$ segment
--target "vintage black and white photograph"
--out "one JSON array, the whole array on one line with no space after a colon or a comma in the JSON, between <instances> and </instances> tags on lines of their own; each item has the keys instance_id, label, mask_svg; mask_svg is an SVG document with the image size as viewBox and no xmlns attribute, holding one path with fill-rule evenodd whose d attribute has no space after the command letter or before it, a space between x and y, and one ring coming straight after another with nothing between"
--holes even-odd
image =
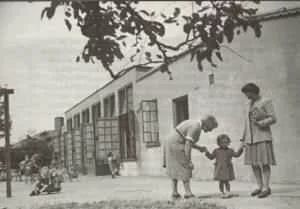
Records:
<instances>
[{"instance_id":1,"label":"vintage black and white photograph","mask_svg":"<svg viewBox=\"0 0 300 209\"><path fill-rule=\"evenodd\" d=\"M300 71L300 1L226 0L162 1L124 0L0 0L0 209L267 209L298 209L300 205Z\"/></svg>"}]
</instances>

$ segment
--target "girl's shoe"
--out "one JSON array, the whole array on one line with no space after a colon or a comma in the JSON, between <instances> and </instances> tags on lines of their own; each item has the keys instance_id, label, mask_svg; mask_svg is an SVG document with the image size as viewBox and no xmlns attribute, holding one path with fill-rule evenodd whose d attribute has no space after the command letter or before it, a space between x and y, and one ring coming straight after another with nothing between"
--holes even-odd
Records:
<instances>
[{"instance_id":1,"label":"girl's shoe","mask_svg":"<svg viewBox=\"0 0 300 209\"><path fill-rule=\"evenodd\" d=\"M185 199L194 198L196 196L193 194L185 194L184 197Z\"/></svg>"},{"instance_id":2,"label":"girl's shoe","mask_svg":"<svg viewBox=\"0 0 300 209\"><path fill-rule=\"evenodd\" d=\"M229 191L228 193L224 193L222 194L222 198L227 199L232 197L232 195Z\"/></svg>"},{"instance_id":3,"label":"girl's shoe","mask_svg":"<svg viewBox=\"0 0 300 209\"><path fill-rule=\"evenodd\" d=\"M261 192L257 197L260 198L264 198L270 195L271 194L271 190L269 187L268 189Z\"/></svg>"},{"instance_id":4,"label":"girl's shoe","mask_svg":"<svg viewBox=\"0 0 300 209\"><path fill-rule=\"evenodd\" d=\"M251 196L255 196L261 193L263 191L261 189L258 189L254 190L251 194Z\"/></svg>"},{"instance_id":5,"label":"girl's shoe","mask_svg":"<svg viewBox=\"0 0 300 209\"><path fill-rule=\"evenodd\" d=\"M179 193L174 193L176 194L172 194L172 198L174 199L178 199L182 197L181 196Z\"/></svg>"}]
</instances>

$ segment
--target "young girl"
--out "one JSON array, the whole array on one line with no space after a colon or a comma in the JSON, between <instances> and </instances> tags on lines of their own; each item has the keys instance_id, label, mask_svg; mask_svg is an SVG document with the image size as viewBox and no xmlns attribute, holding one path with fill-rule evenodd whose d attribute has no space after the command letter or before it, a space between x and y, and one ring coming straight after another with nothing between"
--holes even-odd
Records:
<instances>
[{"instance_id":1,"label":"young girl","mask_svg":"<svg viewBox=\"0 0 300 209\"><path fill-rule=\"evenodd\" d=\"M112 177L113 178L115 178L116 175L120 175L119 174L120 165L116 156L113 156L115 155L111 152L110 151L107 155L109 167Z\"/></svg>"},{"instance_id":2,"label":"young girl","mask_svg":"<svg viewBox=\"0 0 300 209\"><path fill-rule=\"evenodd\" d=\"M224 134L217 136L217 143L219 147L215 149L214 149L212 153L206 150L205 154L207 158L211 160L215 159L214 181L215 180L219 181L219 189L222 194L223 199L224 198L229 198L230 196L230 184L229 182L235 179L234 171L232 163L232 157L240 157L243 152L243 146L240 147L236 153L233 149L232 149L227 146L229 146L231 141L228 135ZM224 189L224 185L226 189L226 194L224 190Z\"/></svg>"}]
</instances>

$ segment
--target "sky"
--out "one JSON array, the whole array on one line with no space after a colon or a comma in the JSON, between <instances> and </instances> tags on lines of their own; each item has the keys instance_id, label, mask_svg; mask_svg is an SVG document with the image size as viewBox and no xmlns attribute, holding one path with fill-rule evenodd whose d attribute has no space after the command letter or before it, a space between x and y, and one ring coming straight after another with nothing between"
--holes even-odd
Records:
<instances>
[{"instance_id":1,"label":"sky","mask_svg":"<svg viewBox=\"0 0 300 209\"><path fill-rule=\"evenodd\" d=\"M38 2L34 3L22 2L0 2L0 85L14 89L15 93L10 98L10 110L13 123L11 138L12 143L17 142L28 133L38 132L46 130L50 130L54 128L54 118L58 116L64 116L64 112L69 108L102 86L110 80L109 74L104 71L100 64L95 64L75 63L75 57L79 55L86 40L75 27L70 33L64 25L62 10L59 10L54 18L50 20L46 19L40 20L41 10L50 3L48 2ZM150 8L156 11L172 12L174 6L179 7L187 12L191 11L191 4L188 2L172 1L174 2L143 2L142 8ZM263 12L280 8L284 6L289 7L300 6L300 2L294 1L289 2L285 1L267 1L261 3L260 11ZM171 28L172 33L168 33L168 40L172 41L180 41L182 37L177 33L176 29ZM120 69L125 66L129 67L131 64L126 57L125 60L118 62L113 69ZM0 140L0 146L3 145L3 140Z\"/></svg>"}]
</instances>

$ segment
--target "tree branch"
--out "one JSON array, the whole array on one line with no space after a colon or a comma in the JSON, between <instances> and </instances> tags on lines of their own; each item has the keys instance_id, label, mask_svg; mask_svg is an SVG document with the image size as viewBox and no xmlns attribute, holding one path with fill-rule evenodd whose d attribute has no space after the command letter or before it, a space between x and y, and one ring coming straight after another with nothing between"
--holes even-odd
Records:
<instances>
[{"instance_id":1,"label":"tree branch","mask_svg":"<svg viewBox=\"0 0 300 209\"><path fill-rule=\"evenodd\" d=\"M224 48L225 48L230 51L234 54L238 56L245 61L249 63L253 62L253 60L250 60L246 58L228 46L226 45L219 45Z\"/></svg>"}]
</instances>

